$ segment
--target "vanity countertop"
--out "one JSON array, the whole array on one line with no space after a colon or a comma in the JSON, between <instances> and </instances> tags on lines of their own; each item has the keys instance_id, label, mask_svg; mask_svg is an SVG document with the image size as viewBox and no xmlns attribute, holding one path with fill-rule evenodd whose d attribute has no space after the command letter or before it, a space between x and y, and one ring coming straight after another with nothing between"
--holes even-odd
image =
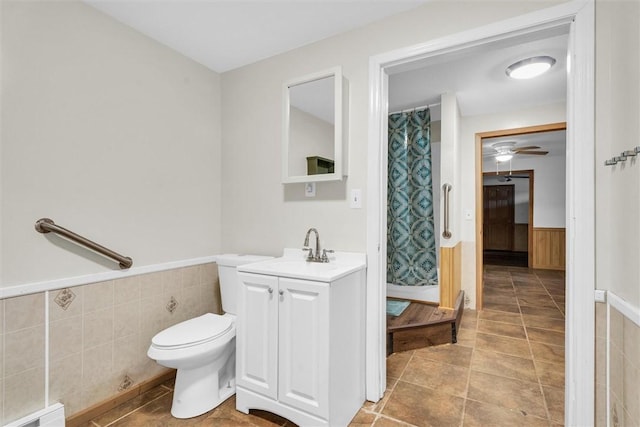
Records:
<instances>
[{"instance_id":1,"label":"vanity countertop","mask_svg":"<svg viewBox=\"0 0 640 427\"><path fill-rule=\"evenodd\" d=\"M348 275L356 271L361 270L366 268L366 256L364 253L342 252L336 252L329 255L329 263L310 262L306 261L306 252L299 249L285 248L283 256L263 261L237 266L238 271L243 272L307 280L326 282L332 282Z\"/></svg>"}]
</instances>

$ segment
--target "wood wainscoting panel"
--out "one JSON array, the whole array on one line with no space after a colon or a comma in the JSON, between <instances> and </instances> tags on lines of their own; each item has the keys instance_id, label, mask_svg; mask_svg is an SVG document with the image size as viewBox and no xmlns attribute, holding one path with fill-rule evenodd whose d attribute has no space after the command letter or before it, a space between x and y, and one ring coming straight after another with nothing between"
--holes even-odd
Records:
<instances>
[{"instance_id":1,"label":"wood wainscoting panel","mask_svg":"<svg viewBox=\"0 0 640 427\"><path fill-rule=\"evenodd\" d=\"M461 289L461 242L459 242L453 247L440 247L440 307L451 309L455 308L456 299Z\"/></svg>"},{"instance_id":2,"label":"wood wainscoting panel","mask_svg":"<svg viewBox=\"0 0 640 427\"><path fill-rule=\"evenodd\" d=\"M533 232L533 263L532 268L542 269L565 270L565 258L566 254L565 243L565 228L538 228L534 227Z\"/></svg>"}]
</instances>

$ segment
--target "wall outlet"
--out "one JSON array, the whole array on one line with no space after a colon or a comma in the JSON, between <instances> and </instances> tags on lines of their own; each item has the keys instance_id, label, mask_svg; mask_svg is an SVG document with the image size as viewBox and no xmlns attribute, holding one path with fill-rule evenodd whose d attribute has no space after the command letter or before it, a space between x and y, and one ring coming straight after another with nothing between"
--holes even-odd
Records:
<instances>
[{"instance_id":1,"label":"wall outlet","mask_svg":"<svg viewBox=\"0 0 640 427\"><path fill-rule=\"evenodd\" d=\"M312 183L306 183L305 186L305 196L308 197L315 197L316 195L316 183L314 182L310 182Z\"/></svg>"},{"instance_id":2,"label":"wall outlet","mask_svg":"<svg viewBox=\"0 0 640 427\"><path fill-rule=\"evenodd\" d=\"M355 209L359 209L362 208L362 194L361 189L352 189L351 192L350 203L350 207Z\"/></svg>"}]
</instances>

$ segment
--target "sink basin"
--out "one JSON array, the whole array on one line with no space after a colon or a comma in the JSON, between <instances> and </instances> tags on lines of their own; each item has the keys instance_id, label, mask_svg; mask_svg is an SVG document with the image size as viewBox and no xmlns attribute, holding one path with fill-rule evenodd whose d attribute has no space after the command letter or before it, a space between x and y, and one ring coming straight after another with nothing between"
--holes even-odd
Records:
<instances>
[{"instance_id":1,"label":"sink basin","mask_svg":"<svg viewBox=\"0 0 640 427\"><path fill-rule=\"evenodd\" d=\"M238 271L277 276L318 281L329 282L336 280L358 270L365 268L365 254L341 253L336 253L334 258L329 263L307 262L304 256L299 249L294 252L285 249L285 256L264 261L238 266Z\"/></svg>"}]
</instances>

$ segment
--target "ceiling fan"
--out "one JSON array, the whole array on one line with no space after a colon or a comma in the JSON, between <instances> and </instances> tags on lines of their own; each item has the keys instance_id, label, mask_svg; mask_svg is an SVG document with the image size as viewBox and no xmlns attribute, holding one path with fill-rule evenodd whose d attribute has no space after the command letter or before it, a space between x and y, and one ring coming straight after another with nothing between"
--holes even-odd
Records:
<instances>
[{"instance_id":1,"label":"ceiling fan","mask_svg":"<svg viewBox=\"0 0 640 427\"><path fill-rule=\"evenodd\" d=\"M500 182L510 182L514 179L522 178L523 179L527 179L530 177L527 175L514 175L508 174L510 175L499 175L497 179Z\"/></svg>"},{"instance_id":2,"label":"ceiling fan","mask_svg":"<svg viewBox=\"0 0 640 427\"><path fill-rule=\"evenodd\" d=\"M536 146L530 146L516 147L516 141L504 141L492 144L491 147L494 151L487 150L486 156L493 157L496 162L505 162L511 160L516 155L544 155L548 154L548 151L539 150L542 147Z\"/></svg>"}]
</instances>

